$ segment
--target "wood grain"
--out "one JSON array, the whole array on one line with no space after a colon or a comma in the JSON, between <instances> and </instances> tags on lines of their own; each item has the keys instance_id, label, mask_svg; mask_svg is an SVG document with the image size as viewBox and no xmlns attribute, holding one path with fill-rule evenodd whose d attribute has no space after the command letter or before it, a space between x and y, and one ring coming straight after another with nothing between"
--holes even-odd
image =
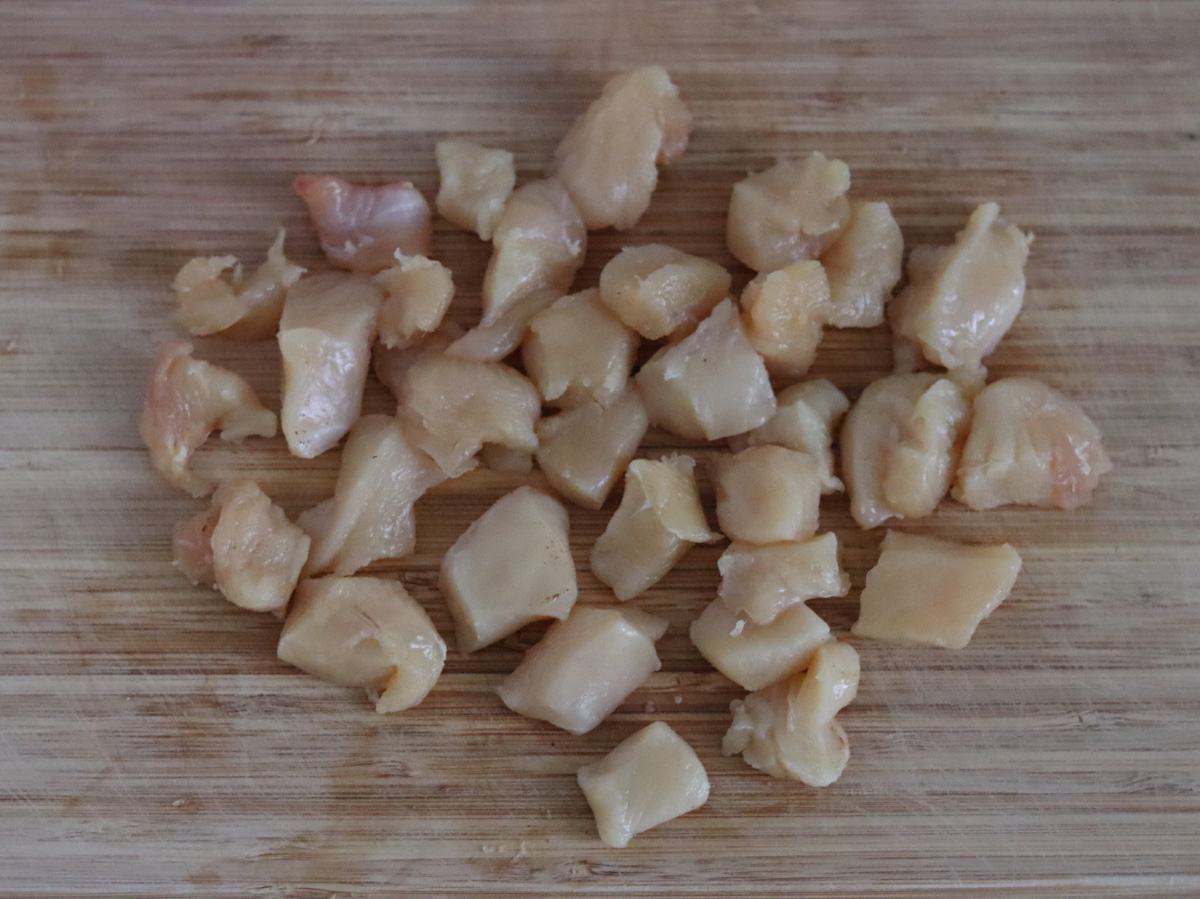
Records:
<instances>
[{"instance_id":1,"label":"wood grain","mask_svg":"<svg viewBox=\"0 0 1200 899\"><path fill-rule=\"evenodd\" d=\"M79 896L588 895L1110 897L1200 895L1200 313L1200 5L1186 0L997 2L461 2L199 2L2 0L0 25L0 896ZM275 661L276 624L187 585L168 563L170 527L197 506L154 476L133 427L155 343L173 333L169 278L191 254L232 252L256 261L281 222L300 261L318 265L314 237L289 186L298 171L408 177L432 193L434 141L455 134L512 148L523 177L537 174L566 126L613 71L654 60L668 65L697 117L694 142L632 234L595 234L583 281L625 242L663 240L732 265L721 235L730 184L775 155L820 149L852 165L855 195L891 201L909 243L949 237L977 201L997 198L1013 221L1036 233L1026 310L994 358L994 373L1031 373L1069 392L1100 422L1116 466L1091 507L1072 514L1012 509L977 515L949 503L912 531L1016 543L1026 562L1015 592L961 653L859 644L865 673L859 700L842 715L855 753L843 779L824 791L769 780L717 752L734 687L706 667L686 641L686 624L714 592L716 549L697 549L642 604L671 619L660 672L597 731L581 739L506 713L491 691L532 637L449 663L436 692L411 714L377 717L358 695L313 681ZM697 747L714 781L709 805L614 852L601 846L572 772L645 723L661 716ZM521 479L478 474L421 502L417 554L389 566L447 628L434 585L439 555L488 503ZM202 466L254 474L294 514L331 490L337 454L301 464L276 440L203 452ZM890 367L885 333L833 332L822 347L817 369L853 393ZM856 591L813 606L844 631L882 534L854 529L840 498L822 512L843 539ZM473 237L438 223L435 248L466 288L457 315L469 322L486 254ZM244 373L271 401L278 396L275 348L204 341L200 353ZM581 562L606 516L573 510L573 543ZM388 408L376 384L367 406ZM601 595L585 572L584 595Z\"/></svg>"}]
</instances>

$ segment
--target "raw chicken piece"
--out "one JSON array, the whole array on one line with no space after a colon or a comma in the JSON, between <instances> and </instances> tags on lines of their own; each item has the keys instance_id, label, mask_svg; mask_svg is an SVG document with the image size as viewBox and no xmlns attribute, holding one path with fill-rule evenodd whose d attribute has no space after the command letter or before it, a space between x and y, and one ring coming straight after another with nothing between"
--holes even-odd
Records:
<instances>
[{"instance_id":1,"label":"raw chicken piece","mask_svg":"<svg viewBox=\"0 0 1200 899\"><path fill-rule=\"evenodd\" d=\"M850 217L850 207L845 195L850 185L850 170L841 160L830 160L815 151L801 164L783 160L763 172L751 175L734 185L727 218L727 245L734 256L749 267L760 272L776 271L793 262L816 258L831 245Z\"/></svg>"},{"instance_id":2,"label":"raw chicken piece","mask_svg":"<svg viewBox=\"0 0 1200 899\"><path fill-rule=\"evenodd\" d=\"M236 257L197 257L186 263L175 277L172 286L179 303L178 321L190 333L197 336L218 334L226 338L253 340L271 338L276 332L287 289L305 273L305 269L290 262L284 254L285 231L281 229L268 252L266 260L247 280ZM232 269L228 278L223 274Z\"/></svg>"},{"instance_id":3,"label":"raw chicken piece","mask_svg":"<svg viewBox=\"0 0 1200 899\"><path fill-rule=\"evenodd\" d=\"M417 342L439 327L454 296L454 287L450 271L441 263L422 256L407 256L399 255L391 266L375 276L374 282L386 292L378 313L378 331L380 341L387 347L407 347Z\"/></svg>"},{"instance_id":4,"label":"raw chicken piece","mask_svg":"<svg viewBox=\"0 0 1200 899\"><path fill-rule=\"evenodd\" d=\"M567 511L555 498L526 485L502 497L468 528L445 555L441 568L440 588L456 624L458 648L463 653L473 652L504 638L536 620L548 618L566 619L577 599L576 575L568 541L569 523Z\"/></svg>"},{"instance_id":5,"label":"raw chicken piece","mask_svg":"<svg viewBox=\"0 0 1200 899\"><path fill-rule=\"evenodd\" d=\"M693 544L716 542L722 538L709 530L701 506L694 476L694 459L677 454L660 461L636 460L630 463L626 472L624 493L620 505L593 546L590 556L591 571L613 590L618 599L624 601L639 595L659 580L680 561Z\"/></svg>"},{"instance_id":6,"label":"raw chicken piece","mask_svg":"<svg viewBox=\"0 0 1200 899\"><path fill-rule=\"evenodd\" d=\"M742 319L750 343L765 360L768 370L777 375L788 377L801 377L811 365L822 337L824 324L831 309L830 288L821 264L811 259L793 263L775 271L761 273L748 284L741 295Z\"/></svg>"},{"instance_id":7,"label":"raw chicken piece","mask_svg":"<svg viewBox=\"0 0 1200 899\"><path fill-rule=\"evenodd\" d=\"M525 338L532 320L540 313L561 297L561 292L555 289L544 289L521 297L508 306L491 325L478 325L457 339L446 348L446 354L458 358L474 361L500 361L517 349Z\"/></svg>"},{"instance_id":8,"label":"raw chicken piece","mask_svg":"<svg viewBox=\"0 0 1200 899\"><path fill-rule=\"evenodd\" d=\"M606 406L596 402L589 402L555 416L542 419L537 425L538 447L536 456L539 467L548 481L559 493L581 506L593 510L601 508L617 478L629 465L648 427L648 419L640 397L634 385L629 385Z\"/></svg>"},{"instance_id":9,"label":"raw chicken piece","mask_svg":"<svg viewBox=\"0 0 1200 899\"><path fill-rule=\"evenodd\" d=\"M635 835L701 807L708 799L710 788L707 774L695 751L664 722L658 721L645 727L623 741L602 759L579 768L577 779L594 814L601 839L609 846L623 849Z\"/></svg>"},{"instance_id":10,"label":"raw chicken piece","mask_svg":"<svg viewBox=\"0 0 1200 899\"><path fill-rule=\"evenodd\" d=\"M723 740L722 751L725 755L741 754L749 765L774 777L797 780L815 787L827 786L839 778L849 759L850 751L845 731L834 718L857 694L861 666L857 652L847 643L832 641L820 646L814 654L807 672L773 684L731 704L733 721Z\"/></svg>"},{"instance_id":11,"label":"raw chicken piece","mask_svg":"<svg viewBox=\"0 0 1200 899\"><path fill-rule=\"evenodd\" d=\"M1041 382L1031 378L1007 378L987 386L974 401L974 419L958 469L953 497L975 509L985 509L1009 503L1056 507L1069 510L1088 504L1101 476L1112 470L1111 462L1102 445L1099 430L1077 404Z\"/></svg>"},{"instance_id":12,"label":"raw chicken piece","mask_svg":"<svg viewBox=\"0 0 1200 899\"><path fill-rule=\"evenodd\" d=\"M668 164L679 159L685 151L692 126L692 117L666 71L661 66L649 66L609 78L599 98L576 120L555 151L551 174L565 185L582 214L588 228L593 230L611 226L621 231L631 228L647 209L658 179L657 164Z\"/></svg>"},{"instance_id":13,"label":"raw chicken piece","mask_svg":"<svg viewBox=\"0 0 1200 899\"><path fill-rule=\"evenodd\" d=\"M623 391L630 375L639 341L637 335L611 314L600 301L596 288L560 298L534 317L529 326L529 332L522 345L522 356L527 374L538 388L545 403L563 408L570 408L594 400L605 405Z\"/></svg>"},{"instance_id":14,"label":"raw chicken piece","mask_svg":"<svg viewBox=\"0 0 1200 899\"><path fill-rule=\"evenodd\" d=\"M769 624L759 625L730 611L720 599L714 599L691 625L690 636L693 643L704 657L723 674L747 690L758 690L807 667L816 649L831 639L829 626L814 612L801 602L783 609Z\"/></svg>"},{"instance_id":15,"label":"raw chicken piece","mask_svg":"<svg viewBox=\"0 0 1200 899\"><path fill-rule=\"evenodd\" d=\"M491 240L493 231L516 181L514 157L510 151L487 148L473 142L460 140L442 140L436 145L435 154L440 176L440 185L436 200L437 211L445 218L459 227L474 232L483 240Z\"/></svg>"},{"instance_id":16,"label":"raw chicken piece","mask_svg":"<svg viewBox=\"0 0 1200 899\"><path fill-rule=\"evenodd\" d=\"M980 623L1010 594L1023 562L1015 549L1007 544L996 546L974 546L891 531L885 535L878 564L868 572L860 603L860 617L851 630L856 635L892 643L919 644L957 649L965 648Z\"/></svg>"},{"instance_id":17,"label":"raw chicken piece","mask_svg":"<svg viewBox=\"0 0 1200 899\"><path fill-rule=\"evenodd\" d=\"M732 540L758 544L805 540L816 534L821 490L819 467L815 457L774 445L764 445L746 449L734 455L722 455L716 460L714 483L717 501L717 516L721 531Z\"/></svg>"},{"instance_id":18,"label":"raw chicken piece","mask_svg":"<svg viewBox=\"0 0 1200 899\"><path fill-rule=\"evenodd\" d=\"M661 665L653 644L666 632L668 621L634 608L620 609L580 605L563 621L552 624L541 641L527 651L521 663L496 690L504 704L517 713L546 721L575 735L591 732Z\"/></svg>"},{"instance_id":19,"label":"raw chicken piece","mask_svg":"<svg viewBox=\"0 0 1200 899\"><path fill-rule=\"evenodd\" d=\"M381 296L381 292L367 277L329 273L300 279L289 291L280 322L278 338L283 366L282 429L290 450L297 457L311 459L336 445L359 417Z\"/></svg>"},{"instance_id":20,"label":"raw chicken piece","mask_svg":"<svg viewBox=\"0 0 1200 899\"><path fill-rule=\"evenodd\" d=\"M917 343L929 361L950 369L981 370L981 359L989 355L1012 325L1023 304L1025 288L1024 267L1033 238L999 218L999 205L987 202L978 207L952 245L912 253L908 267L909 283L890 306L890 320L894 333Z\"/></svg>"},{"instance_id":21,"label":"raw chicken piece","mask_svg":"<svg viewBox=\"0 0 1200 899\"><path fill-rule=\"evenodd\" d=\"M605 265L600 275L599 297L612 313L626 325L647 339L658 339L690 332L729 292L732 276L719 264L662 244L650 244L625 248Z\"/></svg>"},{"instance_id":22,"label":"raw chicken piece","mask_svg":"<svg viewBox=\"0 0 1200 899\"><path fill-rule=\"evenodd\" d=\"M318 233L322 249L332 264L357 272L371 274L384 270L394 262L396 254L430 256L432 235L431 211L424 197L410 182L395 182L376 187L355 184L334 176L300 175L295 179L294 188L304 201Z\"/></svg>"},{"instance_id":23,"label":"raw chicken piece","mask_svg":"<svg viewBox=\"0 0 1200 899\"><path fill-rule=\"evenodd\" d=\"M785 542L766 545L756 545L733 542L717 561L721 580L718 596L730 611L760 625L770 624L787 607L812 599L845 596L849 589L850 580L840 567L837 536L832 532L801 542Z\"/></svg>"},{"instance_id":24,"label":"raw chicken piece","mask_svg":"<svg viewBox=\"0 0 1200 899\"><path fill-rule=\"evenodd\" d=\"M195 515L176 525L173 532L172 547L173 565L182 572L193 585L203 585L215 588L215 577L213 551L211 539L218 517L215 510L210 508Z\"/></svg>"},{"instance_id":25,"label":"raw chicken piece","mask_svg":"<svg viewBox=\"0 0 1200 899\"><path fill-rule=\"evenodd\" d=\"M479 459L483 467L495 472L516 473L527 473L532 471L534 459L533 453L523 450L516 450L496 444L483 444L479 454Z\"/></svg>"},{"instance_id":26,"label":"raw chicken piece","mask_svg":"<svg viewBox=\"0 0 1200 899\"><path fill-rule=\"evenodd\" d=\"M277 654L280 659L320 679L339 686L366 688L380 714L401 711L419 704L427 696L441 674L447 649L426 613L397 581L365 577L343 578L331 577L301 581L279 640Z\"/></svg>"},{"instance_id":27,"label":"raw chicken piece","mask_svg":"<svg viewBox=\"0 0 1200 899\"><path fill-rule=\"evenodd\" d=\"M832 309L827 316L827 323L838 328L874 327L885 323L884 306L902 275L903 237L887 202L851 201L849 219L844 229L820 257L829 284Z\"/></svg>"},{"instance_id":28,"label":"raw chicken piece","mask_svg":"<svg viewBox=\"0 0 1200 899\"><path fill-rule=\"evenodd\" d=\"M677 344L662 347L642 368L635 377L652 423L684 438L713 440L745 432L765 423L776 412L776 402L762 357L751 346L731 300L724 300L697 328L695 332Z\"/></svg>"},{"instance_id":29,"label":"raw chicken piece","mask_svg":"<svg viewBox=\"0 0 1200 899\"><path fill-rule=\"evenodd\" d=\"M139 432L149 451L154 466L169 482L196 497L206 495L214 486L212 481L189 470L188 463L192 454L214 430L220 430L222 439L237 442L251 435L271 438L277 431L276 415L265 408L249 385L235 373L192 357L193 346L185 341L171 340L162 344L149 380L146 398L139 422Z\"/></svg>"}]
</instances>

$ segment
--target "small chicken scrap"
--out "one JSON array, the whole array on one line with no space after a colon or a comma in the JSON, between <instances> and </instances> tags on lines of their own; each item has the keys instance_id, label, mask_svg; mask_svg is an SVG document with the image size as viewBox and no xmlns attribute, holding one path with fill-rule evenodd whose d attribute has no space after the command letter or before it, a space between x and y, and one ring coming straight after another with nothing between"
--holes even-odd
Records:
<instances>
[{"instance_id":1,"label":"small chicken scrap","mask_svg":"<svg viewBox=\"0 0 1200 899\"><path fill-rule=\"evenodd\" d=\"M599 297L611 312L627 326L646 339L677 338L685 336L728 294L732 278L724 268L716 263L661 244L651 244L625 248L606 264L599 277Z\"/></svg>"},{"instance_id":2,"label":"small chicken scrap","mask_svg":"<svg viewBox=\"0 0 1200 899\"><path fill-rule=\"evenodd\" d=\"M741 294L742 320L751 345L764 359L768 370L773 374L793 378L803 376L812 364L832 307L830 300L830 286L821 263L810 259L789 264L778 270L761 273L748 284Z\"/></svg>"},{"instance_id":3,"label":"small chicken scrap","mask_svg":"<svg viewBox=\"0 0 1200 899\"><path fill-rule=\"evenodd\" d=\"M733 612L719 598L712 601L691 625L690 638L704 658L728 678L748 690L759 690L808 667L817 648L832 639L829 625L803 603L795 603L783 609L769 623L761 625Z\"/></svg>"},{"instance_id":4,"label":"small chicken scrap","mask_svg":"<svg viewBox=\"0 0 1200 899\"><path fill-rule=\"evenodd\" d=\"M783 611L792 605L812 599L845 596L851 583L840 565L837 536L831 532L800 542L785 542L761 545L732 542L717 562L721 579L718 596L730 611L760 625L770 624Z\"/></svg>"},{"instance_id":5,"label":"small chicken scrap","mask_svg":"<svg viewBox=\"0 0 1200 899\"><path fill-rule=\"evenodd\" d=\"M435 155L440 177L440 185L436 200L437 211L446 219L464 230L473 231L483 240L491 240L494 230L516 181L514 158L511 152L499 149L490 149L473 142L460 140L442 140L435 146Z\"/></svg>"},{"instance_id":6,"label":"small chicken scrap","mask_svg":"<svg viewBox=\"0 0 1200 899\"><path fill-rule=\"evenodd\" d=\"M885 319L885 305L902 274L903 238L888 204L884 202L867 202L854 200L850 202L850 216L844 228L833 242L819 257L829 283L831 308L827 314L827 324L840 328L868 328L883 324Z\"/></svg>"},{"instance_id":7,"label":"small chicken scrap","mask_svg":"<svg viewBox=\"0 0 1200 899\"><path fill-rule=\"evenodd\" d=\"M404 348L419 342L439 327L454 296L454 286L450 271L441 263L422 256L410 256L398 255L391 266L375 276L374 281L385 293L378 315L378 338L385 346L391 348Z\"/></svg>"}]
</instances>

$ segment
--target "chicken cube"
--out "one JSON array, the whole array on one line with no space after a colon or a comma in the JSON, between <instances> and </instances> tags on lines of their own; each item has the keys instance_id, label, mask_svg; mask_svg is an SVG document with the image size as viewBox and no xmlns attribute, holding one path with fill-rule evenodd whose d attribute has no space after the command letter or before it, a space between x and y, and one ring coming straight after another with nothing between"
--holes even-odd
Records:
<instances>
[{"instance_id":1,"label":"chicken cube","mask_svg":"<svg viewBox=\"0 0 1200 899\"><path fill-rule=\"evenodd\" d=\"M805 540L816 534L821 486L818 462L813 456L773 445L749 447L737 454L720 456L715 465L715 483L718 522L723 533L733 540L759 544Z\"/></svg>"},{"instance_id":2,"label":"chicken cube","mask_svg":"<svg viewBox=\"0 0 1200 899\"><path fill-rule=\"evenodd\" d=\"M446 219L464 230L473 231L483 240L491 240L496 223L516 182L514 155L509 151L484 147L474 142L459 140L442 140L436 145L435 154L440 177L440 185L436 200L437 211Z\"/></svg>"},{"instance_id":3,"label":"chicken cube","mask_svg":"<svg viewBox=\"0 0 1200 899\"><path fill-rule=\"evenodd\" d=\"M661 244L625 247L603 267L599 283L599 296L605 306L627 326L648 340L671 336L678 337L690 331L729 293L732 277L720 264Z\"/></svg>"},{"instance_id":4,"label":"chicken cube","mask_svg":"<svg viewBox=\"0 0 1200 899\"><path fill-rule=\"evenodd\" d=\"M495 321L488 325L479 324L456 339L446 347L445 353L449 356L470 361L497 362L504 359L520 346L528 334L530 325L534 318L561 297L561 291L553 289L543 289L520 297L507 306Z\"/></svg>"},{"instance_id":5,"label":"chicken cube","mask_svg":"<svg viewBox=\"0 0 1200 899\"><path fill-rule=\"evenodd\" d=\"M512 473L528 473L533 470L534 456L529 450L512 449L499 444L485 443L482 447L479 454L479 460L483 467L495 472Z\"/></svg>"},{"instance_id":6,"label":"chicken cube","mask_svg":"<svg viewBox=\"0 0 1200 899\"><path fill-rule=\"evenodd\" d=\"M721 579L718 596L731 612L745 616L758 625L769 625L786 608L810 599L845 596L849 589L849 579L840 566L837 536L831 532L805 541L755 545L733 542L717 561Z\"/></svg>"},{"instance_id":7,"label":"chicken cube","mask_svg":"<svg viewBox=\"0 0 1200 899\"><path fill-rule=\"evenodd\" d=\"M817 648L831 639L829 626L804 603L796 603L784 609L768 624L760 625L743 616L732 613L720 598L713 600L691 625L690 634L691 641L708 661L724 675L747 690L759 690L808 666Z\"/></svg>"},{"instance_id":8,"label":"chicken cube","mask_svg":"<svg viewBox=\"0 0 1200 899\"><path fill-rule=\"evenodd\" d=\"M811 259L788 264L780 269L759 274L746 287L741 294L742 319L750 343L763 358L769 371L777 375L794 378L804 375L812 364L823 333L824 324L831 309L829 284L821 264Z\"/></svg>"},{"instance_id":9,"label":"chicken cube","mask_svg":"<svg viewBox=\"0 0 1200 899\"><path fill-rule=\"evenodd\" d=\"M831 309L827 315L827 323L837 328L866 328L881 325L885 320L884 307L902 274L903 237L887 202L851 201L849 220L834 242L819 256L829 283Z\"/></svg>"},{"instance_id":10,"label":"chicken cube","mask_svg":"<svg viewBox=\"0 0 1200 899\"><path fill-rule=\"evenodd\" d=\"M454 297L454 286L450 271L441 263L422 256L397 256L392 266L376 275L374 281L385 293L378 315L378 339L387 347L407 347L419 341L439 327Z\"/></svg>"}]
</instances>

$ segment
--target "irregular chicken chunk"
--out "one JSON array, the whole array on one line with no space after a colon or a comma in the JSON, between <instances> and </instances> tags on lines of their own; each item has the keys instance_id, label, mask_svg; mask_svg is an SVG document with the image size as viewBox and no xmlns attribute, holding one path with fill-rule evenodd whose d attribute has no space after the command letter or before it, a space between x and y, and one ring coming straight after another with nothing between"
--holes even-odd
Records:
<instances>
[{"instance_id":1,"label":"irregular chicken chunk","mask_svg":"<svg viewBox=\"0 0 1200 899\"><path fill-rule=\"evenodd\" d=\"M755 545L733 542L717 561L721 579L718 596L730 611L760 625L768 625L788 607L811 599L845 596L849 589L849 578L840 567L837 536L831 532L805 541Z\"/></svg>"},{"instance_id":2,"label":"irregular chicken chunk","mask_svg":"<svg viewBox=\"0 0 1200 899\"><path fill-rule=\"evenodd\" d=\"M662 244L650 244L625 248L605 265L600 275L599 297L612 313L626 325L647 339L657 339L689 332L728 294L732 276L718 264Z\"/></svg>"},{"instance_id":3,"label":"irregular chicken chunk","mask_svg":"<svg viewBox=\"0 0 1200 899\"><path fill-rule=\"evenodd\" d=\"M547 618L566 619L577 599L576 575L568 541L569 521L565 508L556 499L527 485L517 489L498 500L462 535L445 555L441 568L441 589L455 622L460 652L473 652L506 637L534 621Z\"/></svg>"},{"instance_id":4,"label":"irregular chicken chunk","mask_svg":"<svg viewBox=\"0 0 1200 899\"><path fill-rule=\"evenodd\" d=\"M719 457L715 466L715 482L718 521L722 532L733 540L758 544L805 540L816 534L821 486L818 462L813 456L773 445L746 448L738 454Z\"/></svg>"},{"instance_id":5,"label":"irregular chicken chunk","mask_svg":"<svg viewBox=\"0 0 1200 899\"><path fill-rule=\"evenodd\" d=\"M373 274L384 270L394 262L396 254L430 256L432 235L431 211L422 194L409 182L395 182L376 187L355 184L333 176L301 175L295 179L295 190L304 201L318 233L322 249L332 264L355 272Z\"/></svg>"},{"instance_id":6,"label":"irregular chicken chunk","mask_svg":"<svg viewBox=\"0 0 1200 899\"><path fill-rule=\"evenodd\" d=\"M280 659L322 680L343 687L367 688L379 713L399 712L417 705L427 696L441 674L446 654L446 646L421 606L396 581L365 577L343 578L332 577L301 581L279 640L277 654Z\"/></svg>"},{"instance_id":7,"label":"irregular chicken chunk","mask_svg":"<svg viewBox=\"0 0 1200 899\"><path fill-rule=\"evenodd\" d=\"M626 472L624 493L620 505L593 546L590 556L591 570L599 579L612 588L618 599L624 601L637 596L659 580L680 561L693 544L717 542L721 537L708 529L700 502L694 475L695 462L690 456L676 455L659 461L637 460L630 463Z\"/></svg>"},{"instance_id":8,"label":"irregular chicken chunk","mask_svg":"<svg viewBox=\"0 0 1200 899\"><path fill-rule=\"evenodd\" d=\"M750 343L765 360L768 370L780 376L798 377L807 372L813 361L823 334L823 327L831 309L829 284L820 262L806 260L793 263L774 271L761 273L747 285L741 296L742 318Z\"/></svg>"},{"instance_id":9,"label":"irregular chicken chunk","mask_svg":"<svg viewBox=\"0 0 1200 899\"><path fill-rule=\"evenodd\" d=\"M484 444L480 451L479 460L484 467L494 472L519 473L527 473L533 470L534 455L528 451L511 449L498 444Z\"/></svg>"},{"instance_id":10,"label":"irregular chicken chunk","mask_svg":"<svg viewBox=\"0 0 1200 899\"><path fill-rule=\"evenodd\" d=\"M690 636L693 643L704 657L723 674L747 690L759 690L808 666L816 649L831 639L829 626L814 612L801 602L783 609L769 624L759 625L730 611L720 599L714 599L691 625Z\"/></svg>"},{"instance_id":11,"label":"irregular chicken chunk","mask_svg":"<svg viewBox=\"0 0 1200 899\"><path fill-rule=\"evenodd\" d=\"M749 267L760 272L776 271L793 262L816 258L829 247L849 220L850 208L845 195L850 185L850 170L841 160L830 160L815 151L802 163L782 161L762 172L751 175L734 185L727 218L727 245L734 256Z\"/></svg>"},{"instance_id":12,"label":"irregular chicken chunk","mask_svg":"<svg viewBox=\"0 0 1200 899\"><path fill-rule=\"evenodd\" d=\"M162 343L149 380L146 398L139 422L140 434L148 449L155 468L172 484L196 497L206 495L214 486L212 481L191 471L188 466L191 455L214 430L220 430L222 439L236 442L251 436L273 437L278 429L276 415L265 408L249 385L235 373L192 357L193 347L188 342L172 340Z\"/></svg>"},{"instance_id":13,"label":"irregular chicken chunk","mask_svg":"<svg viewBox=\"0 0 1200 899\"><path fill-rule=\"evenodd\" d=\"M773 684L731 704L733 721L723 740L722 749L724 755L740 754L749 765L774 777L797 780L815 787L827 786L839 778L849 760L850 750L844 729L834 716L855 698L859 682L860 666L858 653L847 643L832 641L822 645L815 651L807 672Z\"/></svg>"},{"instance_id":14,"label":"irregular chicken chunk","mask_svg":"<svg viewBox=\"0 0 1200 899\"><path fill-rule=\"evenodd\" d=\"M505 309L491 325L477 325L450 344L445 351L448 356L474 361L500 361L518 348L527 335L532 319L561 297L561 292L553 289L544 289L522 296Z\"/></svg>"},{"instance_id":15,"label":"irregular chicken chunk","mask_svg":"<svg viewBox=\"0 0 1200 899\"><path fill-rule=\"evenodd\" d=\"M731 300L724 300L697 328L695 332L677 344L662 347L642 368L635 377L652 423L684 438L713 440L745 432L761 425L775 415L776 403L763 358L752 348Z\"/></svg>"},{"instance_id":16,"label":"irregular chicken chunk","mask_svg":"<svg viewBox=\"0 0 1200 899\"><path fill-rule=\"evenodd\" d=\"M440 187L436 199L437 210L445 218L459 227L474 232L483 240L491 240L495 225L516 182L514 155L509 151L487 148L473 142L460 140L442 140L436 145L435 154L440 176Z\"/></svg>"},{"instance_id":17,"label":"irregular chicken chunk","mask_svg":"<svg viewBox=\"0 0 1200 899\"><path fill-rule=\"evenodd\" d=\"M282 430L292 453L301 458L312 459L336 445L359 417L381 297L380 290L365 277L339 274L324 274L301 279L289 291L281 319L278 338L283 364Z\"/></svg>"},{"instance_id":18,"label":"irregular chicken chunk","mask_svg":"<svg viewBox=\"0 0 1200 899\"><path fill-rule=\"evenodd\" d=\"M828 324L841 328L875 327L885 322L884 306L902 275L903 238L887 202L851 201L849 219L844 229L820 257L830 288L831 309L827 316Z\"/></svg>"},{"instance_id":19,"label":"irregular chicken chunk","mask_svg":"<svg viewBox=\"0 0 1200 899\"><path fill-rule=\"evenodd\" d=\"M392 266L375 276L375 283L386 292L378 313L378 332L380 341L387 347L407 347L417 342L439 327L454 296L454 287L450 271L441 263L422 256L398 256Z\"/></svg>"},{"instance_id":20,"label":"irregular chicken chunk","mask_svg":"<svg viewBox=\"0 0 1200 899\"><path fill-rule=\"evenodd\" d=\"M889 530L885 537L879 561L868 573L861 596L860 617L851 630L856 635L892 643L919 644L957 649L965 648L980 623L1009 595L1023 563L1017 551L1008 544L996 546L971 546Z\"/></svg>"},{"instance_id":21,"label":"irregular chicken chunk","mask_svg":"<svg viewBox=\"0 0 1200 899\"><path fill-rule=\"evenodd\" d=\"M1057 391L1032 378L1005 378L986 387L974 400L974 418L959 465L953 497L977 510L1011 503L1072 509L1088 504L1101 476L1112 470L1112 464L1103 447L1100 432L1080 407Z\"/></svg>"},{"instance_id":22,"label":"irregular chicken chunk","mask_svg":"<svg viewBox=\"0 0 1200 899\"><path fill-rule=\"evenodd\" d=\"M601 839L609 846L622 849L637 834L699 808L707 801L710 789L707 773L693 749L666 724L660 721L652 723L623 741L602 759L579 768L577 779L594 814Z\"/></svg>"},{"instance_id":23,"label":"irregular chicken chunk","mask_svg":"<svg viewBox=\"0 0 1200 899\"><path fill-rule=\"evenodd\" d=\"M541 641L526 652L524 659L496 690L504 704L516 713L546 721L575 735L591 732L661 665L653 644L667 631L667 621L634 608L620 609L580 605L563 621L552 624Z\"/></svg>"},{"instance_id":24,"label":"irregular chicken chunk","mask_svg":"<svg viewBox=\"0 0 1200 899\"><path fill-rule=\"evenodd\" d=\"M576 120L555 151L551 174L567 187L589 230L613 226L620 231L630 229L647 210L658 179L657 165L677 161L685 152L693 119L666 71L658 66L650 66L615 76L606 83L600 97Z\"/></svg>"}]
</instances>

